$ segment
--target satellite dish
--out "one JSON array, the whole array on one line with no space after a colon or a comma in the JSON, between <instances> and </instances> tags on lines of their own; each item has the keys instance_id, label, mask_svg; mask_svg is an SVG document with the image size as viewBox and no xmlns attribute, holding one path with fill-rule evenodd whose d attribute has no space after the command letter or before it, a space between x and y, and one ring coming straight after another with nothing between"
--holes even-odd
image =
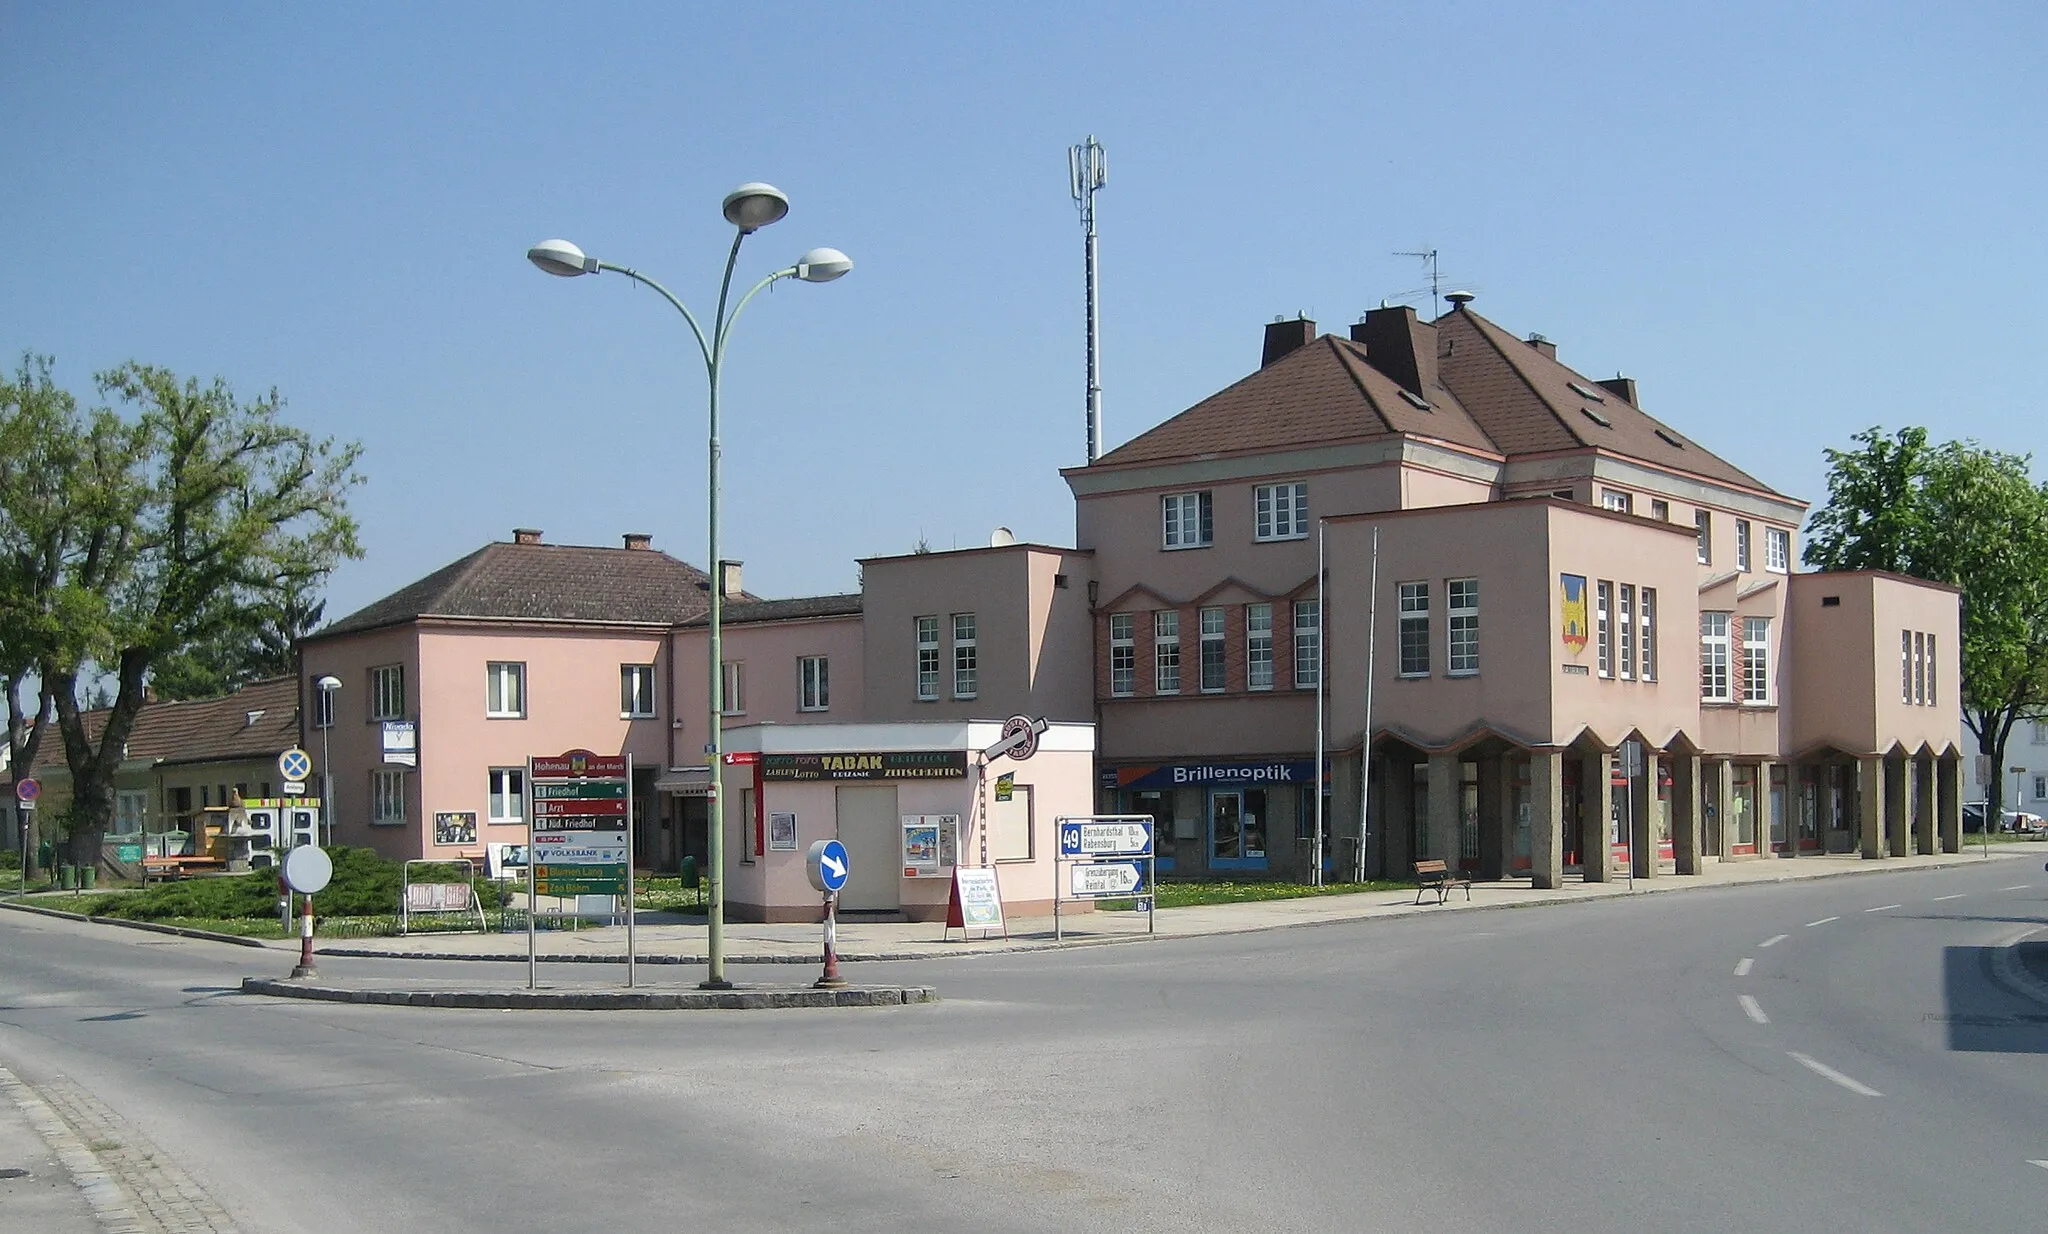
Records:
<instances>
[{"instance_id":1,"label":"satellite dish","mask_svg":"<svg viewBox=\"0 0 2048 1234\"><path fill-rule=\"evenodd\" d=\"M990 547L1000 547L1014 545L1017 541L1010 528L999 526L992 531L989 540Z\"/></svg>"}]
</instances>

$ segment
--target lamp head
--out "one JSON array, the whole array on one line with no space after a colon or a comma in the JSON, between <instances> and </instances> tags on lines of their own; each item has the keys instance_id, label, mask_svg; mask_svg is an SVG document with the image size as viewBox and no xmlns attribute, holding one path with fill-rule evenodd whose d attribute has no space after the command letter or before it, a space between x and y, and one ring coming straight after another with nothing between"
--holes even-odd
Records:
<instances>
[{"instance_id":1,"label":"lamp head","mask_svg":"<svg viewBox=\"0 0 2048 1234\"><path fill-rule=\"evenodd\" d=\"M853 262L846 254L834 248L820 247L808 251L798 259L796 266L796 276L804 281L816 283L830 282L848 273L853 268Z\"/></svg>"},{"instance_id":2,"label":"lamp head","mask_svg":"<svg viewBox=\"0 0 2048 1234\"><path fill-rule=\"evenodd\" d=\"M543 272L562 277L572 277L596 271L598 264L573 243L559 239L549 239L530 248L527 255L529 260Z\"/></svg>"},{"instance_id":3,"label":"lamp head","mask_svg":"<svg viewBox=\"0 0 2048 1234\"><path fill-rule=\"evenodd\" d=\"M749 182L736 188L725 196L722 207L724 217L743 232L751 232L776 222L786 216L789 210L789 203L786 195L771 185L759 182Z\"/></svg>"},{"instance_id":4,"label":"lamp head","mask_svg":"<svg viewBox=\"0 0 2048 1234\"><path fill-rule=\"evenodd\" d=\"M322 691L332 691L340 688L343 684L339 678L332 675L322 675L314 684Z\"/></svg>"}]
</instances>

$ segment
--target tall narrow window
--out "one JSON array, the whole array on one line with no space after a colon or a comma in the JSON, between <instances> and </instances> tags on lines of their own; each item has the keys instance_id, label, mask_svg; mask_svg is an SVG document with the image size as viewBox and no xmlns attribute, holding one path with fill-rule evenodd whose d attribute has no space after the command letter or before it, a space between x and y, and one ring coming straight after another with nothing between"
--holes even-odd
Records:
<instances>
[{"instance_id":1,"label":"tall narrow window","mask_svg":"<svg viewBox=\"0 0 2048 1234\"><path fill-rule=\"evenodd\" d=\"M978 625L975 613L953 614L954 666L953 696L957 699L971 699L978 695Z\"/></svg>"},{"instance_id":2,"label":"tall narrow window","mask_svg":"<svg viewBox=\"0 0 2048 1234\"><path fill-rule=\"evenodd\" d=\"M1700 658L1701 678L1701 702L1731 703L1729 614L1725 612L1702 612L1700 616L1701 642Z\"/></svg>"},{"instance_id":3,"label":"tall narrow window","mask_svg":"<svg viewBox=\"0 0 2048 1234\"><path fill-rule=\"evenodd\" d=\"M938 699L940 670L939 621L937 615L917 616L915 623L917 670L917 699L927 701Z\"/></svg>"},{"instance_id":4,"label":"tall narrow window","mask_svg":"<svg viewBox=\"0 0 2048 1234\"><path fill-rule=\"evenodd\" d=\"M1605 579L1596 583L1596 644L1597 674L1604 679L1614 677L1612 612L1613 604L1613 584Z\"/></svg>"},{"instance_id":5,"label":"tall narrow window","mask_svg":"<svg viewBox=\"0 0 2048 1234\"><path fill-rule=\"evenodd\" d=\"M370 720L404 719L406 707L404 665L387 665L371 669L371 705Z\"/></svg>"},{"instance_id":6,"label":"tall narrow window","mask_svg":"<svg viewBox=\"0 0 2048 1234\"><path fill-rule=\"evenodd\" d=\"M405 799L405 774L403 769L377 768L371 772L371 824L381 826L402 826L406 822Z\"/></svg>"},{"instance_id":7,"label":"tall narrow window","mask_svg":"<svg viewBox=\"0 0 2048 1234\"><path fill-rule=\"evenodd\" d=\"M1936 642L1937 636L1930 632L1926 637L1926 701L1929 706L1938 706L1938 697L1936 683L1936 669L1937 661Z\"/></svg>"},{"instance_id":8,"label":"tall narrow window","mask_svg":"<svg viewBox=\"0 0 2048 1234\"><path fill-rule=\"evenodd\" d=\"M1770 619L1766 617L1750 616L1743 619L1743 701L1749 704L1766 705L1772 702L1769 667L1769 639Z\"/></svg>"},{"instance_id":9,"label":"tall narrow window","mask_svg":"<svg viewBox=\"0 0 2048 1234\"><path fill-rule=\"evenodd\" d=\"M1305 539L1307 533L1307 499L1305 482L1254 486L1255 517L1255 540Z\"/></svg>"},{"instance_id":10,"label":"tall narrow window","mask_svg":"<svg viewBox=\"0 0 2048 1234\"><path fill-rule=\"evenodd\" d=\"M621 686L621 718L650 718L656 715L655 668L650 664L626 664L620 666Z\"/></svg>"},{"instance_id":11,"label":"tall narrow window","mask_svg":"<svg viewBox=\"0 0 2048 1234\"><path fill-rule=\"evenodd\" d=\"M1657 595L1656 588L1641 588L1640 598L1641 602L1639 631L1640 653L1640 681L1651 682L1657 679L1656 603Z\"/></svg>"},{"instance_id":12,"label":"tall narrow window","mask_svg":"<svg viewBox=\"0 0 2048 1234\"><path fill-rule=\"evenodd\" d=\"M524 791L525 769L517 767L489 768L487 786L487 820L489 824L518 824L525 822Z\"/></svg>"},{"instance_id":13,"label":"tall narrow window","mask_svg":"<svg viewBox=\"0 0 2048 1234\"><path fill-rule=\"evenodd\" d=\"M744 661L727 661L722 664L720 699L721 714L729 716L745 714L745 686Z\"/></svg>"},{"instance_id":14,"label":"tall narrow window","mask_svg":"<svg viewBox=\"0 0 2048 1234\"><path fill-rule=\"evenodd\" d=\"M1635 587L1624 582L1618 586L1618 632L1619 636L1618 675L1623 680L1633 680L1635 661Z\"/></svg>"},{"instance_id":15,"label":"tall narrow window","mask_svg":"<svg viewBox=\"0 0 2048 1234\"><path fill-rule=\"evenodd\" d=\"M1902 703L1909 705L1913 704L1912 661L1912 632L1908 630L1901 630L1901 657Z\"/></svg>"},{"instance_id":16,"label":"tall narrow window","mask_svg":"<svg viewBox=\"0 0 2048 1234\"><path fill-rule=\"evenodd\" d=\"M1168 549L1200 547L1211 543L1213 530L1211 493L1204 491L1195 493L1172 494L1162 498L1163 546Z\"/></svg>"},{"instance_id":17,"label":"tall narrow window","mask_svg":"<svg viewBox=\"0 0 2048 1234\"><path fill-rule=\"evenodd\" d=\"M1399 624L1398 630L1400 675L1404 677L1428 676L1430 669L1430 587L1428 582L1398 583Z\"/></svg>"},{"instance_id":18,"label":"tall narrow window","mask_svg":"<svg viewBox=\"0 0 2048 1234\"><path fill-rule=\"evenodd\" d=\"M1162 695L1177 694L1180 689L1180 651L1178 629L1178 612L1173 610L1161 610L1154 612L1155 692Z\"/></svg>"},{"instance_id":19,"label":"tall narrow window","mask_svg":"<svg viewBox=\"0 0 2048 1234\"><path fill-rule=\"evenodd\" d=\"M1915 631L1914 640L1914 702L1918 705L1924 705L1927 700L1925 665L1926 659L1925 634Z\"/></svg>"},{"instance_id":20,"label":"tall narrow window","mask_svg":"<svg viewBox=\"0 0 2048 1234\"><path fill-rule=\"evenodd\" d=\"M824 656L805 656L798 659L799 677L799 709L803 711L824 711L829 709L829 658Z\"/></svg>"},{"instance_id":21,"label":"tall narrow window","mask_svg":"<svg viewBox=\"0 0 2048 1234\"><path fill-rule=\"evenodd\" d=\"M1295 601L1293 613L1294 627L1294 684L1297 689L1313 689L1319 684L1322 662L1322 639L1321 602L1317 600Z\"/></svg>"},{"instance_id":22,"label":"tall narrow window","mask_svg":"<svg viewBox=\"0 0 2048 1234\"><path fill-rule=\"evenodd\" d=\"M1274 683L1274 654L1272 605L1268 603L1246 605L1247 689L1252 690L1272 690Z\"/></svg>"},{"instance_id":23,"label":"tall narrow window","mask_svg":"<svg viewBox=\"0 0 2048 1234\"><path fill-rule=\"evenodd\" d=\"M1765 531L1766 561L1766 569L1771 572L1788 573L1790 552L1790 533L1784 529L1767 527Z\"/></svg>"},{"instance_id":24,"label":"tall narrow window","mask_svg":"<svg viewBox=\"0 0 2048 1234\"><path fill-rule=\"evenodd\" d=\"M1447 580L1447 671L1454 676L1475 674L1479 666L1479 591L1477 579Z\"/></svg>"},{"instance_id":25,"label":"tall narrow window","mask_svg":"<svg viewBox=\"0 0 2048 1234\"><path fill-rule=\"evenodd\" d=\"M1204 692L1220 692L1226 688L1226 612L1221 606L1200 609L1200 689Z\"/></svg>"},{"instance_id":26,"label":"tall narrow window","mask_svg":"<svg viewBox=\"0 0 2048 1234\"><path fill-rule=\"evenodd\" d=\"M1113 613L1109 618L1110 691L1113 696L1129 696L1135 694L1135 654L1134 615L1129 613Z\"/></svg>"},{"instance_id":27,"label":"tall narrow window","mask_svg":"<svg viewBox=\"0 0 2048 1234\"><path fill-rule=\"evenodd\" d=\"M1707 510L1701 509L1695 511L1696 539L1696 559L1699 564L1711 564L1711 513Z\"/></svg>"},{"instance_id":28,"label":"tall narrow window","mask_svg":"<svg viewBox=\"0 0 2048 1234\"><path fill-rule=\"evenodd\" d=\"M331 728L334 724L334 697L336 690L318 688L317 679L313 689L313 700L314 728L319 729Z\"/></svg>"},{"instance_id":29,"label":"tall narrow window","mask_svg":"<svg viewBox=\"0 0 2048 1234\"><path fill-rule=\"evenodd\" d=\"M524 663L494 662L487 664L487 693L486 704L487 716L493 718L518 718L525 714L524 689Z\"/></svg>"},{"instance_id":30,"label":"tall narrow window","mask_svg":"<svg viewBox=\"0 0 2048 1234\"><path fill-rule=\"evenodd\" d=\"M1736 555L1736 564L1739 571L1748 572L1752 569L1751 546L1751 524L1748 519L1735 521Z\"/></svg>"}]
</instances>

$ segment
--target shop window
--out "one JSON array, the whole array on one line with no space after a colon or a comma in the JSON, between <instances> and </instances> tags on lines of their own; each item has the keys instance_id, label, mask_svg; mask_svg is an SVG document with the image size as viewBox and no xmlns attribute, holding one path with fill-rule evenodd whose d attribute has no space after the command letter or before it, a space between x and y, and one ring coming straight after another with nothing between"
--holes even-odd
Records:
<instances>
[{"instance_id":1,"label":"shop window","mask_svg":"<svg viewBox=\"0 0 2048 1234\"><path fill-rule=\"evenodd\" d=\"M987 807L986 824L989 848L988 856L991 861L1029 861L1034 857L1033 836L1033 798L1031 785L1014 785L1008 801L996 801L992 793Z\"/></svg>"},{"instance_id":2,"label":"shop window","mask_svg":"<svg viewBox=\"0 0 2048 1234\"><path fill-rule=\"evenodd\" d=\"M1733 767L1733 793L1731 808L1735 815L1735 844L1754 846L1757 840L1758 816L1758 767L1752 764L1738 764Z\"/></svg>"},{"instance_id":3,"label":"shop window","mask_svg":"<svg viewBox=\"0 0 2048 1234\"><path fill-rule=\"evenodd\" d=\"M1244 866L1262 866L1266 863L1267 807L1268 794L1264 789L1218 790L1210 793L1210 864L1217 867Z\"/></svg>"}]
</instances>

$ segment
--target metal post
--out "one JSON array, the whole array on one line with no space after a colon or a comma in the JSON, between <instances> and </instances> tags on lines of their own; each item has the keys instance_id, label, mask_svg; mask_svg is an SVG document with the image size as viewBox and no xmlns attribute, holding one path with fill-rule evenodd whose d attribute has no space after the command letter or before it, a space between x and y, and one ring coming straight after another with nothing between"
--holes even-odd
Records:
<instances>
[{"instance_id":1,"label":"metal post","mask_svg":"<svg viewBox=\"0 0 2048 1234\"><path fill-rule=\"evenodd\" d=\"M333 720L331 691L323 691L328 700L325 707L327 724L322 730L322 757L323 789L321 805L325 844L330 847L333 842L333 777L330 758L330 734Z\"/></svg>"},{"instance_id":2,"label":"metal post","mask_svg":"<svg viewBox=\"0 0 2048 1234\"><path fill-rule=\"evenodd\" d=\"M626 831L625 896L627 958L627 988L633 988L635 984L636 944L635 937L635 873L634 869L635 833L634 761L629 752L626 758Z\"/></svg>"},{"instance_id":3,"label":"metal post","mask_svg":"<svg viewBox=\"0 0 2048 1234\"><path fill-rule=\"evenodd\" d=\"M847 983L839 972L836 951L836 894L826 891L823 903L823 969L820 979L814 983L814 988L833 989L844 987Z\"/></svg>"},{"instance_id":4,"label":"metal post","mask_svg":"<svg viewBox=\"0 0 2048 1234\"><path fill-rule=\"evenodd\" d=\"M1368 629L1361 756L1359 840L1356 862L1356 882L1366 882L1367 852L1369 833L1370 758L1374 688L1374 675L1376 668L1376 609L1379 554L1379 529L1374 526L1371 540L1371 558L1367 604ZM1323 635L1327 639L1328 615L1319 612L1319 626Z\"/></svg>"},{"instance_id":5,"label":"metal post","mask_svg":"<svg viewBox=\"0 0 2048 1234\"><path fill-rule=\"evenodd\" d=\"M526 866L528 961L528 989L537 987L537 891L534 840L535 829L533 759L527 759L526 787L527 791L526 813L528 824L528 841L525 847Z\"/></svg>"},{"instance_id":6,"label":"metal post","mask_svg":"<svg viewBox=\"0 0 2048 1234\"><path fill-rule=\"evenodd\" d=\"M1326 743L1325 719L1326 705L1325 674L1322 670L1321 640L1326 637L1325 560L1326 521L1319 517L1317 542L1318 564L1316 591L1318 638L1318 660L1316 682L1316 749L1311 791L1313 798L1313 824L1311 885L1320 886L1323 881L1323 860L1325 747Z\"/></svg>"},{"instance_id":7,"label":"metal post","mask_svg":"<svg viewBox=\"0 0 2048 1234\"><path fill-rule=\"evenodd\" d=\"M312 894L304 894L302 898L302 910L300 934L301 950L299 963L290 975L294 978L313 978L318 976L313 957L314 921Z\"/></svg>"}]
</instances>

